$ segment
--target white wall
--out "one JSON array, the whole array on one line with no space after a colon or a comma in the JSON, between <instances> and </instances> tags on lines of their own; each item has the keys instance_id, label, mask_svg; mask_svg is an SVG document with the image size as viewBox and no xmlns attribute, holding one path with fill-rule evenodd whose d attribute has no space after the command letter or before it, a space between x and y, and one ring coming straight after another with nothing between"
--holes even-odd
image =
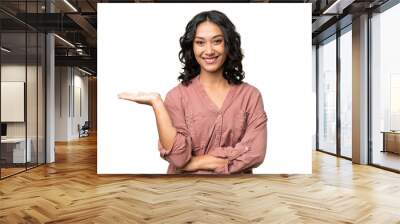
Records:
<instances>
[{"instance_id":1,"label":"white wall","mask_svg":"<svg viewBox=\"0 0 400 224\"><path fill-rule=\"evenodd\" d=\"M78 137L79 133L77 128L78 124L83 125L85 121L88 121L88 77L86 76L84 77L79 74L83 74L78 71L79 70L74 70L75 75L74 76L74 93L75 95L73 97L75 101L74 100L74 105L75 105L73 110L75 111L72 121L72 128L71 132L74 137ZM76 72L79 72L77 76ZM78 110L80 109L81 111Z\"/></svg>"},{"instance_id":2,"label":"white wall","mask_svg":"<svg viewBox=\"0 0 400 224\"><path fill-rule=\"evenodd\" d=\"M79 138L78 128L78 124L83 125L84 122L88 120L88 78L81 72L75 68L71 67L56 67L55 100L55 118L56 122L55 139L57 141L67 141ZM81 104L81 114L79 109Z\"/></svg>"},{"instance_id":3,"label":"white wall","mask_svg":"<svg viewBox=\"0 0 400 224\"><path fill-rule=\"evenodd\" d=\"M68 90L70 81L70 77L68 71L69 71L68 67L56 67L55 70L55 128L55 141L68 141L68 120L69 114L68 110L69 106L68 99L69 101Z\"/></svg>"},{"instance_id":4,"label":"white wall","mask_svg":"<svg viewBox=\"0 0 400 224\"><path fill-rule=\"evenodd\" d=\"M184 33L187 22L196 14L205 10L219 10L227 14L241 35L244 54L243 65L246 75L245 81L257 87L262 95L268 119L268 139L267 154L262 165L254 170L254 173L311 173L311 161L312 137L315 127L315 121L312 110L313 105L311 58L311 4L150 4L115 4L99 3L98 8L98 127L98 163L97 170L99 174L126 174L165 173L168 163L160 158L157 148L158 135L153 111L150 107L118 99L117 94L123 91L157 91L163 96L170 89L177 85L176 79L181 69L181 65L178 59L179 45L179 37ZM282 20L282 14L291 15ZM119 29L127 25L132 29ZM296 38L292 37L295 32Z\"/></svg>"}]
</instances>

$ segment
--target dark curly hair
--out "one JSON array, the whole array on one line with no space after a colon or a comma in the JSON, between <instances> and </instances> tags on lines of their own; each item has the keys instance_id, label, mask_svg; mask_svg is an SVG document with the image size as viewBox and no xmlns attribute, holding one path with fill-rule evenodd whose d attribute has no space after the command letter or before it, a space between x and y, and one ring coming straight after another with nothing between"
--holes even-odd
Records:
<instances>
[{"instance_id":1,"label":"dark curly hair","mask_svg":"<svg viewBox=\"0 0 400 224\"><path fill-rule=\"evenodd\" d=\"M237 85L241 83L245 76L242 67L242 63L243 55L241 49L241 42L239 33L237 33L234 25L224 13L215 10L210 11L205 11L200 13L193 17L191 21L187 24L185 33L180 39L180 43L181 49L179 53L179 59L183 65L183 71L178 78L183 85L187 86L191 81L195 77L200 74L200 66L196 60L193 50L193 41L195 37L197 26L204 21L209 21L215 23L222 31L224 35L225 51L227 53L227 57L223 65L223 77L227 80L229 84L233 84Z\"/></svg>"}]
</instances>

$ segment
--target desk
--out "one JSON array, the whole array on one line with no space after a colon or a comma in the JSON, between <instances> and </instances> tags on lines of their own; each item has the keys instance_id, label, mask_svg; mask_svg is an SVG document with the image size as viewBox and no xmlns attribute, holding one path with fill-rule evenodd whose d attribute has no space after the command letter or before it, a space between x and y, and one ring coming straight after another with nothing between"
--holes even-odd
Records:
<instances>
[{"instance_id":1,"label":"desk","mask_svg":"<svg viewBox=\"0 0 400 224\"><path fill-rule=\"evenodd\" d=\"M5 162L14 163L20 163L31 162L31 146L32 142L30 138L27 138L28 145L25 155L25 138L7 138L5 139L1 139L2 152L1 153L2 157L7 161ZM27 158L27 161L24 160Z\"/></svg>"},{"instance_id":2,"label":"desk","mask_svg":"<svg viewBox=\"0 0 400 224\"><path fill-rule=\"evenodd\" d=\"M400 154L400 132L398 131L385 131L380 133L383 133L383 152L390 152Z\"/></svg>"}]
</instances>

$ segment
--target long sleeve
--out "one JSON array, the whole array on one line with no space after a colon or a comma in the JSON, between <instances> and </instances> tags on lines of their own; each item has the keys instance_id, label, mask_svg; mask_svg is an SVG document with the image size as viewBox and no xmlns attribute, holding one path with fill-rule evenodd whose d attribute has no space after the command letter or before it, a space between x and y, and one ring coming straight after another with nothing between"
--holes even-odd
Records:
<instances>
[{"instance_id":1,"label":"long sleeve","mask_svg":"<svg viewBox=\"0 0 400 224\"><path fill-rule=\"evenodd\" d=\"M173 125L176 129L177 133L173 140L173 144L171 150L164 149L159 139L158 142L158 147L161 157L167 161L172 165L177 168L183 167L190 161L191 157L191 152L192 144L190 134L189 134L185 120L185 116L182 104L182 99L178 87L177 87L168 92L164 101L164 104L167 110L172 121Z\"/></svg>"},{"instance_id":2,"label":"long sleeve","mask_svg":"<svg viewBox=\"0 0 400 224\"><path fill-rule=\"evenodd\" d=\"M257 91L257 94L253 95L249 100L248 119L248 124L243 137L240 142L233 146L223 147L216 147L211 149L208 154L216 157L228 159L228 164L218 168L213 172L221 174L228 174L241 172L249 169L258 167L264 160L266 152L267 142L267 116L264 110L263 102L261 94Z\"/></svg>"}]
</instances>

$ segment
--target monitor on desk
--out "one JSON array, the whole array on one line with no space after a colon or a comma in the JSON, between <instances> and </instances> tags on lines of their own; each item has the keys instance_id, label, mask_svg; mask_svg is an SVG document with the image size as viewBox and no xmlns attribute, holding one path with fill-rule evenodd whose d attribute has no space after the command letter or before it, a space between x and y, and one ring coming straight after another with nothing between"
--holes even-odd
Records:
<instances>
[{"instance_id":1,"label":"monitor on desk","mask_svg":"<svg viewBox=\"0 0 400 224\"><path fill-rule=\"evenodd\" d=\"M5 138L7 135L7 124L5 123L1 123L1 138Z\"/></svg>"}]
</instances>

